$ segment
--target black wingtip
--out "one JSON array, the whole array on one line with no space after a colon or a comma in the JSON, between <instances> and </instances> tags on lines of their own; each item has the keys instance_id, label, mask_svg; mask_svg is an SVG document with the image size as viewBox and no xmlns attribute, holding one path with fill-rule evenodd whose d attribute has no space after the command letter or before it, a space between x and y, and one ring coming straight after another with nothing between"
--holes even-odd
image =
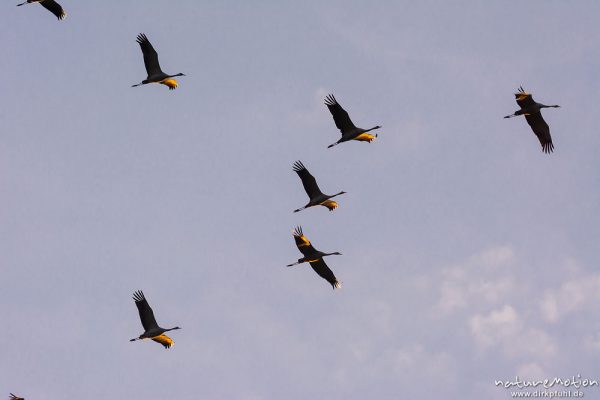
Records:
<instances>
[{"instance_id":1,"label":"black wingtip","mask_svg":"<svg viewBox=\"0 0 600 400\"><path fill-rule=\"evenodd\" d=\"M551 142L542 145L542 150L545 154L549 154L553 152L554 148L553 142L552 144Z\"/></svg>"},{"instance_id":2,"label":"black wingtip","mask_svg":"<svg viewBox=\"0 0 600 400\"><path fill-rule=\"evenodd\" d=\"M301 228L301 226L297 226L294 231L294 236L303 236L302 226Z\"/></svg>"},{"instance_id":3,"label":"black wingtip","mask_svg":"<svg viewBox=\"0 0 600 400\"><path fill-rule=\"evenodd\" d=\"M296 172L298 172L306 169L302 162L299 160L297 160L293 165L293 170Z\"/></svg>"},{"instance_id":4,"label":"black wingtip","mask_svg":"<svg viewBox=\"0 0 600 400\"><path fill-rule=\"evenodd\" d=\"M136 39L137 43L141 44L148 41L147 36L143 33L139 33Z\"/></svg>"},{"instance_id":5,"label":"black wingtip","mask_svg":"<svg viewBox=\"0 0 600 400\"><path fill-rule=\"evenodd\" d=\"M145 297L142 291L140 290L138 290L134 292L133 297L134 301L137 302L144 301L145 299Z\"/></svg>"},{"instance_id":6,"label":"black wingtip","mask_svg":"<svg viewBox=\"0 0 600 400\"><path fill-rule=\"evenodd\" d=\"M336 104L337 104L337 102L333 94L329 94L325 97L325 101L324 101L327 106L332 106Z\"/></svg>"}]
</instances>

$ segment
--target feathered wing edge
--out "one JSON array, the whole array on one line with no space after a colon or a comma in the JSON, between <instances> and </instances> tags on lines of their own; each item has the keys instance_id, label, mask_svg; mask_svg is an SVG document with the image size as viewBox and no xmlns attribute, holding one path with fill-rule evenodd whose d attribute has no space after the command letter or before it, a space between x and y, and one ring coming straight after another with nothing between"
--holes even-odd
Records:
<instances>
[{"instance_id":1,"label":"feathered wing edge","mask_svg":"<svg viewBox=\"0 0 600 400\"><path fill-rule=\"evenodd\" d=\"M53 0L45 0L40 3L40 4L49 11L56 16L59 20L64 20L62 19L66 18L67 14L64 10L60 4Z\"/></svg>"},{"instance_id":2,"label":"feathered wing edge","mask_svg":"<svg viewBox=\"0 0 600 400\"><path fill-rule=\"evenodd\" d=\"M340 281L336 277L332 270L328 267L323 258L316 261L310 262L312 269L321 277L331 284L333 289L338 289L342 286Z\"/></svg>"}]
</instances>

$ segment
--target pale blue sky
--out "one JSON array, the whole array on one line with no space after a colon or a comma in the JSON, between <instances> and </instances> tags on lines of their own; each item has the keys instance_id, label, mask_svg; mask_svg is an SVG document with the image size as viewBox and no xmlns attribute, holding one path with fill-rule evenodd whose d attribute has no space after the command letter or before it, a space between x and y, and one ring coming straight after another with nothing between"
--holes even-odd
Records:
<instances>
[{"instance_id":1,"label":"pale blue sky","mask_svg":"<svg viewBox=\"0 0 600 400\"><path fill-rule=\"evenodd\" d=\"M6 1L0 26L3 48L0 87L0 306L4 344L0 357L0 396L13 392L32 400L73 398L194 399L508 399L507 390L494 388L493 381L521 375L543 377L580 374L597 378L600 347L600 275L597 262L600 231L600 138L595 120L600 102L599 3L588 1L438 1L404 2L317 1L293 5L279 2L111 1L61 1L69 16L61 23L37 4L18 8ZM556 150L547 156L523 119L501 119L517 109L513 93L520 84L538 101L563 107L544 111ZM308 267L284 268L300 256L290 234L298 224L318 249L344 253L327 261L344 286L335 292ZM359 127L384 126L374 143L349 143L326 149L339 135L322 100L332 92ZM183 327L171 335L176 345L167 351L156 343L127 341L143 332L131 294L142 288L161 325ZM176 92L161 86L129 87L146 77L136 36L146 32L167 73L185 73ZM291 166L301 159L325 192L346 191L335 213L322 208L291 213L308 200ZM586 397L597 396L599 388L587 390Z\"/></svg>"}]
</instances>

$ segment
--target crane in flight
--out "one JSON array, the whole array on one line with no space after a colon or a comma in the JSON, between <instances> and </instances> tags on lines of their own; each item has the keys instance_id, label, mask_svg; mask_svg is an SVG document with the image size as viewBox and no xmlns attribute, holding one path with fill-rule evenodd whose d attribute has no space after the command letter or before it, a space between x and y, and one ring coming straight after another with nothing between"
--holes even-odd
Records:
<instances>
[{"instance_id":1,"label":"crane in flight","mask_svg":"<svg viewBox=\"0 0 600 400\"><path fill-rule=\"evenodd\" d=\"M286 266L289 267L308 262L316 273L332 285L332 289L341 288L341 284L327 265L323 258L332 255L342 255L338 252L326 253L316 250L308 239L303 234L302 229L299 225L292 233L298 249L304 256L295 263Z\"/></svg>"},{"instance_id":2,"label":"crane in flight","mask_svg":"<svg viewBox=\"0 0 600 400\"><path fill-rule=\"evenodd\" d=\"M561 106L557 105L545 105L534 101L531 94L527 93L521 86L515 94L516 101L520 108L512 114L504 117L505 118L510 118L523 115L530 126L533 132L537 137L542 147L542 151L547 154L553 152L554 148L549 127L543 118L541 112L541 108L557 108Z\"/></svg>"},{"instance_id":3,"label":"crane in flight","mask_svg":"<svg viewBox=\"0 0 600 400\"><path fill-rule=\"evenodd\" d=\"M133 341L145 339L150 339L163 345L167 349L171 347L174 343L174 341L163 333L173 330L182 329L178 326L166 329L159 326L156 321L152 309L149 305L142 291L138 291L134 292L133 298L137 307L143 328L146 330L139 337L129 340Z\"/></svg>"},{"instance_id":4,"label":"crane in flight","mask_svg":"<svg viewBox=\"0 0 600 400\"><path fill-rule=\"evenodd\" d=\"M162 71L159 62L157 53L148 39L145 34L141 33L137 37L136 41L140 45L143 55L144 62L148 77L139 84L131 85L134 87L151 83L156 83L165 85L171 90L178 88L178 83L175 77L181 76L185 76L182 72L174 75L168 75Z\"/></svg>"},{"instance_id":5,"label":"crane in flight","mask_svg":"<svg viewBox=\"0 0 600 400\"><path fill-rule=\"evenodd\" d=\"M382 128L381 126L377 126L367 129L356 127L350 118L348 113L343 109L332 94L329 94L325 99L325 103L333 117L336 127L340 130L342 137L336 142L327 147L330 148L340 143L352 140L371 142L377 137L377 134L372 134L367 132Z\"/></svg>"}]
</instances>

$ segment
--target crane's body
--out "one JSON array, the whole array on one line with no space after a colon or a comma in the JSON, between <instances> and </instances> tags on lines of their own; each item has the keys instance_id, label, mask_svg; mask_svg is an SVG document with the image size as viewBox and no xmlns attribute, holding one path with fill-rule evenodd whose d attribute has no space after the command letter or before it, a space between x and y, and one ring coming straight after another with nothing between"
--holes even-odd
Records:
<instances>
[{"instance_id":1,"label":"crane's body","mask_svg":"<svg viewBox=\"0 0 600 400\"><path fill-rule=\"evenodd\" d=\"M295 213L307 208L320 205L326 207L331 211L332 211L338 207L338 203L330 199L347 192L342 191L333 195L323 194L317 184L316 180L308 171L300 161L296 161L293 166L293 170L298 174L303 184L305 190L309 198L309 202L304 207L294 210Z\"/></svg>"},{"instance_id":2,"label":"crane's body","mask_svg":"<svg viewBox=\"0 0 600 400\"><path fill-rule=\"evenodd\" d=\"M133 297L133 298L138 309L142 325L145 330L144 333L136 338L129 340L133 341L145 339L150 339L163 345L167 349L171 347L174 343L173 340L163 333L173 330L181 329L180 327L168 328L163 328L158 325L155 319L153 312L146 299L142 291L135 291Z\"/></svg>"},{"instance_id":3,"label":"crane's body","mask_svg":"<svg viewBox=\"0 0 600 400\"><path fill-rule=\"evenodd\" d=\"M340 143L352 140L370 142L374 140L377 136L377 134L368 133L374 130L382 128L381 126L377 126L367 129L356 127L350 118L348 113L343 109L332 94L329 94L325 99L325 103L333 117L336 127L340 130L342 137L336 142L328 146L328 149Z\"/></svg>"},{"instance_id":4,"label":"crane's body","mask_svg":"<svg viewBox=\"0 0 600 400\"><path fill-rule=\"evenodd\" d=\"M521 86L515 94L516 101L520 108L512 114L504 117L505 118L510 118L518 116L525 116L526 120L534 133L538 138L542 147L542 151L545 153L553 152L554 148L549 127L543 118L541 113L541 109L546 108L557 108L561 106L557 105L547 105L535 102L530 94L528 94Z\"/></svg>"},{"instance_id":5,"label":"crane's body","mask_svg":"<svg viewBox=\"0 0 600 400\"><path fill-rule=\"evenodd\" d=\"M16 5L21 6L26 4L39 3L45 8L53 14L60 20L64 19L67 15L62 6L53 0L28 0L22 3Z\"/></svg>"},{"instance_id":6,"label":"crane's body","mask_svg":"<svg viewBox=\"0 0 600 400\"><path fill-rule=\"evenodd\" d=\"M295 263L286 266L289 267L308 262L316 273L331 284L333 289L341 288L341 284L337 279L331 270L324 261L323 258L330 255L342 255L339 252L327 253L322 252L315 249L307 238L303 234L301 227L297 227L293 232L293 236L296 244L299 250L304 256Z\"/></svg>"},{"instance_id":7,"label":"crane's body","mask_svg":"<svg viewBox=\"0 0 600 400\"><path fill-rule=\"evenodd\" d=\"M182 72L174 75L170 75L163 72L160 67L157 53L148 39L145 34L142 33L137 36L136 42L140 45L143 55L145 67L148 75L147 78L138 84L132 85L132 87L154 83L157 84L162 84L166 86L171 90L178 88L178 83L175 77L181 76L185 76Z\"/></svg>"}]
</instances>

